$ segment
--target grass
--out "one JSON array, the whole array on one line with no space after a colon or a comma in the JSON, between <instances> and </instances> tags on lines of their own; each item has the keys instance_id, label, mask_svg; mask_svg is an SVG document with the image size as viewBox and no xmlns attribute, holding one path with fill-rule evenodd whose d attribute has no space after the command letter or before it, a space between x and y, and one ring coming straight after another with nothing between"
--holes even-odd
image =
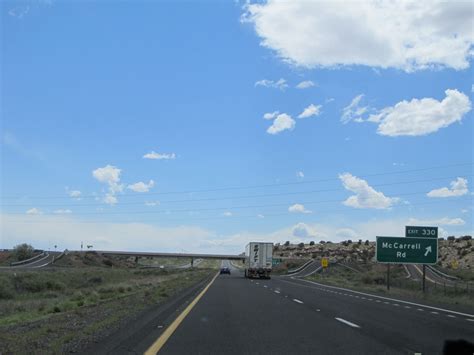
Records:
<instances>
[{"instance_id":1,"label":"grass","mask_svg":"<svg viewBox=\"0 0 474 355\"><path fill-rule=\"evenodd\" d=\"M442 268L438 266L434 267L440 271L448 275L454 276L459 278L460 280L467 281L474 281L474 270L460 269L454 269Z\"/></svg>"},{"instance_id":2,"label":"grass","mask_svg":"<svg viewBox=\"0 0 474 355\"><path fill-rule=\"evenodd\" d=\"M221 264L221 260L205 259L195 267L200 268L204 268L215 269L219 268Z\"/></svg>"},{"instance_id":3,"label":"grass","mask_svg":"<svg viewBox=\"0 0 474 355\"><path fill-rule=\"evenodd\" d=\"M182 258L153 257L149 258L139 258L138 263L138 265L143 266L149 266L160 267L158 266L173 267L182 266L190 263L192 259L188 258Z\"/></svg>"},{"instance_id":4,"label":"grass","mask_svg":"<svg viewBox=\"0 0 474 355\"><path fill-rule=\"evenodd\" d=\"M469 293L459 289L435 287L427 281L426 286L426 294L421 293L421 283L406 279L403 268L399 266L392 266L391 271L391 288L387 291L385 282L386 276L386 269L380 265L371 266L367 265L360 274L339 266L329 267L324 274L312 274L306 279L326 284L360 291L364 291L387 296L402 297L413 300L420 300L449 305L461 305L467 307L474 307L474 290L470 290Z\"/></svg>"},{"instance_id":5,"label":"grass","mask_svg":"<svg viewBox=\"0 0 474 355\"><path fill-rule=\"evenodd\" d=\"M205 268L199 269L170 271L159 269L121 269L105 268L71 268L63 270L7 271L0 273L0 288L2 292L0 298L0 342L5 353L63 353L67 347L74 343L88 341L95 338L103 332L110 332L118 323L149 306L162 302L181 290L207 277L215 271Z\"/></svg>"}]
</instances>

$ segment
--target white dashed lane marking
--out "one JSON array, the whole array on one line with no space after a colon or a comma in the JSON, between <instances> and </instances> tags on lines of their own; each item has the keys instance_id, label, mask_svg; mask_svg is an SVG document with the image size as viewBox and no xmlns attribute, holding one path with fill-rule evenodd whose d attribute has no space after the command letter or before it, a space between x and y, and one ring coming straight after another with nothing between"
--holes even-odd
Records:
<instances>
[{"instance_id":1,"label":"white dashed lane marking","mask_svg":"<svg viewBox=\"0 0 474 355\"><path fill-rule=\"evenodd\" d=\"M297 299L293 299L294 302L301 304L303 304L303 302L302 301Z\"/></svg>"},{"instance_id":2,"label":"white dashed lane marking","mask_svg":"<svg viewBox=\"0 0 474 355\"><path fill-rule=\"evenodd\" d=\"M431 311L431 313L436 315L439 314L439 313L435 311Z\"/></svg>"},{"instance_id":3,"label":"white dashed lane marking","mask_svg":"<svg viewBox=\"0 0 474 355\"><path fill-rule=\"evenodd\" d=\"M280 294L280 291L276 290L274 292L278 294Z\"/></svg>"},{"instance_id":4,"label":"white dashed lane marking","mask_svg":"<svg viewBox=\"0 0 474 355\"><path fill-rule=\"evenodd\" d=\"M337 318L337 317L334 319L338 320L338 321L355 328L360 328L360 326L358 325L341 318Z\"/></svg>"}]
</instances>

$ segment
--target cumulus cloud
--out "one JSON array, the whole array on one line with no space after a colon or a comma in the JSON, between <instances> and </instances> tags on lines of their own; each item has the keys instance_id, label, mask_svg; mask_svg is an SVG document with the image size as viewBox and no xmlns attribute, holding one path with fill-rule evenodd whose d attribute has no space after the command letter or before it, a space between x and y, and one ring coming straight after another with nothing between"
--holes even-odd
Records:
<instances>
[{"instance_id":1,"label":"cumulus cloud","mask_svg":"<svg viewBox=\"0 0 474 355\"><path fill-rule=\"evenodd\" d=\"M223 216L229 217L233 215L232 212L228 211L227 211L223 213Z\"/></svg>"},{"instance_id":2,"label":"cumulus cloud","mask_svg":"<svg viewBox=\"0 0 474 355\"><path fill-rule=\"evenodd\" d=\"M438 197L436 198L451 197L462 196L468 193L468 181L464 178L459 177L450 183L450 188L446 187L441 188L432 190L426 194L429 197Z\"/></svg>"},{"instance_id":3,"label":"cumulus cloud","mask_svg":"<svg viewBox=\"0 0 474 355\"><path fill-rule=\"evenodd\" d=\"M263 117L263 118L267 120L271 120L275 118L279 113L279 111L273 111L275 112L265 113Z\"/></svg>"},{"instance_id":4,"label":"cumulus cloud","mask_svg":"<svg viewBox=\"0 0 474 355\"><path fill-rule=\"evenodd\" d=\"M364 96L365 95L361 94L353 98L349 105L343 108L343 113L341 118L341 122L345 124L351 121L362 122L363 120L362 116L370 109L370 107L361 105L360 103Z\"/></svg>"},{"instance_id":5,"label":"cumulus cloud","mask_svg":"<svg viewBox=\"0 0 474 355\"><path fill-rule=\"evenodd\" d=\"M158 153L154 151L151 151L143 156L143 159L162 160L171 160L176 158L176 154L174 153Z\"/></svg>"},{"instance_id":6,"label":"cumulus cloud","mask_svg":"<svg viewBox=\"0 0 474 355\"><path fill-rule=\"evenodd\" d=\"M279 133L285 130L293 130L296 124L295 120L292 117L285 113L283 113L278 115L271 126L267 129L267 133L274 135Z\"/></svg>"},{"instance_id":7,"label":"cumulus cloud","mask_svg":"<svg viewBox=\"0 0 474 355\"><path fill-rule=\"evenodd\" d=\"M318 105L310 104L309 106L304 109L302 113L297 117L300 118L307 118L313 116L317 116L320 114L320 110L322 106L323 105Z\"/></svg>"},{"instance_id":8,"label":"cumulus cloud","mask_svg":"<svg viewBox=\"0 0 474 355\"><path fill-rule=\"evenodd\" d=\"M108 185L108 192L105 197L103 201L108 204L116 204L118 201L114 194L123 191L124 185L120 183L120 179L121 169L110 165L105 166L106 167L96 169L92 173L93 177L100 182Z\"/></svg>"},{"instance_id":9,"label":"cumulus cloud","mask_svg":"<svg viewBox=\"0 0 474 355\"><path fill-rule=\"evenodd\" d=\"M468 1L443 2L437 1L374 1L355 2L333 1L287 1L269 0L246 5L241 20L253 25L257 35L261 38L261 45L272 50L284 61L296 66L310 68L361 65L376 68L396 68L409 72L413 71L447 67L459 70L468 68L474 41L472 4Z\"/></svg>"},{"instance_id":10,"label":"cumulus cloud","mask_svg":"<svg viewBox=\"0 0 474 355\"><path fill-rule=\"evenodd\" d=\"M264 79L255 82L255 86L261 86L269 88L275 88L279 89L283 91L284 90L288 87L288 85L285 79L281 78L280 79L276 81Z\"/></svg>"},{"instance_id":11,"label":"cumulus cloud","mask_svg":"<svg viewBox=\"0 0 474 355\"><path fill-rule=\"evenodd\" d=\"M114 205L119 202L115 195L111 193L107 193L104 198L103 201L104 202L107 204Z\"/></svg>"},{"instance_id":12,"label":"cumulus cloud","mask_svg":"<svg viewBox=\"0 0 474 355\"><path fill-rule=\"evenodd\" d=\"M154 182L155 181L151 180L147 183L149 184L143 182L139 182L132 184L128 185L127 188L135 192L144 193L142 192L147 192L154 186Z\"/></svg>"},{"instance_id":13,"label":"cumulus cloud","mask_svg":"<svg viewBox=\"0 0 474 355\"><path fill-rule=\"evenodd\" d=\"M69 196L75 198L79 198L81 195L81 191L77 190L70 190L72 191L68 191Z\"/></svg>"},{"instance_id":14,"label":"cumulus cloud","mask_svg":"<svg viewBox=\"0 0 474 355\"><path fill-rule=\"evenodd\" d=\"M422 220L414 218L410 218L409 220L409 224L418 225L427 225L431 226L444 225L457 226L464 225L465 221L461 218L453 218L443 217L445 218L426 220Z\"/></svg>"},{"instance_id":15,"label":"cumulus cloud","mask_svg":"<svg viewBox=\"0 0 474 355\"><path fill-rule=\"evenodd\" d=\"M456 122L461 121L464 115L471 110L471 103L469 98L463 93L456 90L449 89L445 91L446 97L440 101L432 98L414 99L410 101L402 101L393 106L387 107L381 110L377 113L369 116L368 121L373 122L378 124L377 134L388 136L421 136L433 133Z\"/></svg>"},{"instance_id":16,"label":"cumulus cloud","mask_svg":"<svg viewBox=\"0 0 474 355\"><path fill-rule=\"evenodd\" d=\"M314 82L310 80L306 80L301 82L296 85L296 88L301 89L306 89L315 86Z\"/></svg>"},{"instance_id":17,"label":"cumulus cloud","mask_svg":"<svg viewBox=\"0 0 474 355\"><path fill-rule=\"evenodd\" d=\"M312 211L305 209L304 205L300 204L296 203L298 204L294 204L290 206L289 205L288 211L292 213L306 213L304 214L312 213Z\"/></svg>"},{"instance_id":18,"label":"cumulus cloud","mask_svg":"<svg viewBox=\"0 0 474 355\"><path fill-rule=\"evenodd\" d=\"M26 214L31 215L38 215L42 214L42 210L41 212L38 208L32 208L28 210L27 209Z\"/></svg>"},{"instance_id":19,"label":"cumulus cloud","mask_svg":"<svg viewBox=\"0 0 474 355\"><path fill-rule=\"evenodd\" d=\"M374 190L366 181L355 176L349 173L345 173L338 175L345 189L355 193L355 195L351 196L343 202L344 205L356 208L362 208L385 209L389 208L394 204L398 202L400 198L393 198L387 197L381 192Z\"/></svg>"},{"instance_id":20,"label":"cumulus cloud","mask_svg":"<svg viewBox=\"0 0 474 355\"><path fill-rule=\"evenodd\" d=\"M296 174L297 177L301 179L303 179L305 175L304 174L302 171L297 171Z\"/></svg>"},{"instance_id":21,"label":"cumulus cloud","mask_svg":"<svg viewBox=\"0 0 474 355\"><path fill-rule=\"evenodd\" d=\"M158 205L161 203L158 201L146 201L145 204L145 206L153 207Z\"/></svg>"},{"instance_id":22,"label":"cumulus cloud","mask_svg":"<svg viewBox=\"0 0 474 355\"><path fill-rule=\"evenodd\" d=\"M353 229L347 228L341 228L336 231L336 236L340 238L355 239L358 235Z\"/></svg>"}]
</instances>

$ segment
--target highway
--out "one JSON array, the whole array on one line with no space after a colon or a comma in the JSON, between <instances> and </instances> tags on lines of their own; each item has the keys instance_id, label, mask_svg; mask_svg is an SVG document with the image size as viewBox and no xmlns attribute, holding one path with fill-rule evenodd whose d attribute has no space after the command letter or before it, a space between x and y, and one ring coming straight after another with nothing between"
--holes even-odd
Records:
<instances>
[{"instance_id":1,"label":"highway","mask_svg":"<svg viewBox=\"0 0 474 355\"><path fill-rule=\"evenodd\" d=\"M225 260L224 265L231 268L232 275L219 275L186 316L182 317L183 307L176 307L176 312L149 314L149 321L139 327L132 325L120 335L111 338L95 349L90 349L87 353L142 353L149 349L151 353L155 353L157 342L161 346L159 354L370 354L442 354L444 340L464 339L474 343L474 314L454 312L422 305L329 287L287 276L277 276L269 280L249 280L242 277L242 272ZM171 334L163 335L173 322L176 318L183 318ZM187 307L196 296L195 292L185 303Z\"/></svg>"}]
</instances>

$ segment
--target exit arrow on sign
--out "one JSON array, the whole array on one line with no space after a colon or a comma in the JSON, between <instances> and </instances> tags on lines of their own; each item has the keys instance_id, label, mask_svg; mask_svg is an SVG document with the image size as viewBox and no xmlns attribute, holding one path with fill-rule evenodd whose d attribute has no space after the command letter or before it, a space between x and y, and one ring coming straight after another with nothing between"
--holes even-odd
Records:
<instances>
[{"instance_id":1,"label":"exit arrow on sign","mask_svg":"<svg viewBox=\"0 0 474 355\"><path fill-rule=\"evenodd\" d=\"M428 254L428 253L432 252L432 247L430 246L425 248L426 252L424 254L425 258Z\"/></svg>"}]
</instances>

